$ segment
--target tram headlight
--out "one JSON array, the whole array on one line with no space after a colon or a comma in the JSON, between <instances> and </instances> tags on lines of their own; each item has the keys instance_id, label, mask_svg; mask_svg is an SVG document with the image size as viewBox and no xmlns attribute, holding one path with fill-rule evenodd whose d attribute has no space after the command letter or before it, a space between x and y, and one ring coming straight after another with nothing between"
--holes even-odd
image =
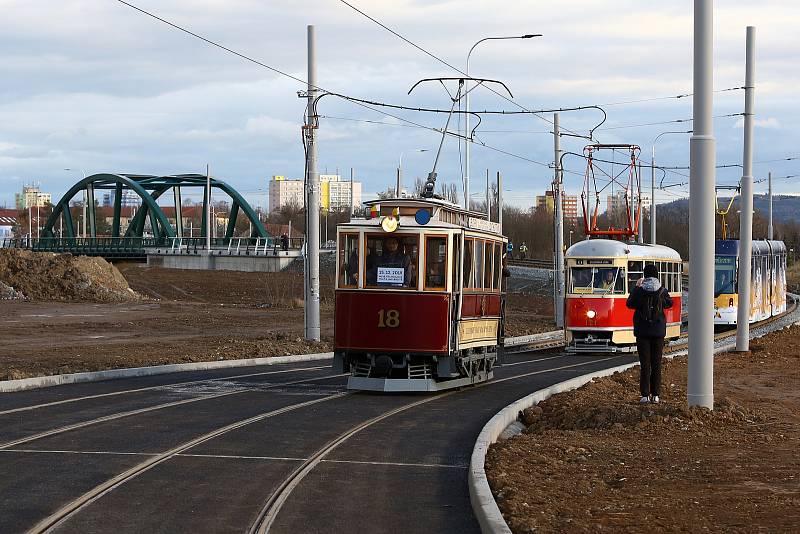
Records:
<instances>
[{"instance_id":1,"label":"tram headlight","mask_svg":"<svg viewBox=\"0 0 800 534\"><path fill-rule=\"evenodd\" d=\"M587 318L591 319L595 318L596 314L597 313L593 310L588 310L586 313Z\"/></svg>"}]
</instances>

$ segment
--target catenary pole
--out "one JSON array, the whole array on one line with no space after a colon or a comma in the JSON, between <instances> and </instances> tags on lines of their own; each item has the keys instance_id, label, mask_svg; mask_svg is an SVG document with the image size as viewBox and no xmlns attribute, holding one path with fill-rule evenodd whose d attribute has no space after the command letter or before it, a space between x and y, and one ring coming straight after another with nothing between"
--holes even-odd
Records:
<instances>
[{"instance_id":1,"label":"catenary pole","mask_svg":"<svg viewBox=\"0 0 800 534\"><path fill-rule=\"evenodd\" d=\"M491 213L490 204L491 206L490 197L490 172L488 168L486 170L486 203L487 221L491 221Z\"/></svg>"},{"instance_id":2,"label":"catenary pole","mask_svg":"<svg viewBox=\"0 0 800 534\"><path fill-rule=\"evenodd\" d=\"M306 264L305 275L307 279L304 312L305 310L305 338L309 340L320 341L320 334L319 251L320 247L319 236L319 175L317 171L317 159L316 130L318 122L315 109L315 101L317 90L316 47L315 28L312 24L307 27L308 49L308 122L305 126L307 149L306 192Z\"/></svg>"},{"instance_id":3,"label":"catenary pole","mask_svg":"<svg viewBox=\"0 0 800 534\"><path fill-rule=\"evenodd\" d=\"M502 179L501 171L497 171L497 197L498 217L498 221L501 235L503 232L503 210Z\"/></svg>"},{"instance_id":4,"label":"catenary pole","mask_svg":"<svg viewBox=\"0 0 800 534\"><path fill-rule=\"evenodd\" d=\"M687 399L689 406L698 406L713 409L713 345L714 249L715 141L712 116L713 92L713 0L694 0L693 130L690 142L690 232L689 239L690 261L689 326Z\"/></svg>"},{"instance_id":5,"label":"catenary pole","mask_svg":"<svg viewBox=\"0 0 800 534\"><path fill-rule=\"evenodd\" d=\"M651 193L650 216L650 243L654 245L656 244L656 213L655 190L655 142L652 147L651 162Z\"/></svg>"},{"instance_id":6,"label":"catenary pole","mask_svg":"<svg viewBox=\"0 0 800 534\"><path fill-rule=\"evenodd\" d=\"M755 28L749 25L746 30L746 67L745 90L744 131L743 156L743 174L741 182L740 229L739 246L737 327L736 342L736 352L745 352L749 350L750 285L751 281L752 238L753 218L753 181L752 170L753 152L754 86L755 54L754 50Z\"/></svg>"},{"instance_id":7,"label":"catenary pole","mask_svg":"<svg viewBox=\"0 0 800 534\"><path fill-rule=\"evenodd\" d=\"M768 233L767 237L770 241L774 239L773 224L773 198L772 181L771 170L768 174Z\"/></svg>"},{"instance_id":8,"label":"catenary pole","mask_svg":"<svg viewBox=\"0 0 800 534\"><path fill-rule=\"evenodd\" d=\"M206 195L206 226L205 230L206 238L206 250L210 255L211 247L211 189L210 166L211 165L207 164L206 189L205 193Z\"/></svg>"},{"instance_id":9,"label":"catenary pole","mask_svg":"<svg viewBox=\"0 0 800 534\"><path fill-rule=\"evenodd\" d=\"M563 186L560 165L561 152L560 145L560 126L559 113L554 113L553 117L554 133L554 156L555 160L554 171L554 209L555 225L554 229L555 243L555 275L554 279L555 285L555 321L557 327L564 328L564 293L565 289L564 268L563 216Z\"/></svg>"}]
</instances>

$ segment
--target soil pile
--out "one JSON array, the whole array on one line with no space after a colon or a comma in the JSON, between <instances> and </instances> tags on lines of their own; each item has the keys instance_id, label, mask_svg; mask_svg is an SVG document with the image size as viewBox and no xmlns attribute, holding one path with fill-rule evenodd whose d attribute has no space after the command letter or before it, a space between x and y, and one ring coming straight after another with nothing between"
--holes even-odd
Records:
<instances>
[{"instance_id":1,"label":"soil pile","mask_svg":"<svg viewBox=\"0 0 800 534\"><path fill-rule=\"evenodd\" d=\"M519 415L527 429L518 436L491 446L487 459L487 475L501 511L513 532L610 531L752 531L793 532L800 520L800 325L752 342L750 354L728 354L717 357L715 364L715 411L686 407L686 360L665 361L661 404L638 405L638 369L594 381L579 390L556 395Z\"/></svg>"},{"instance_id":2,"label":"soil pile","mask_svg":"<svg viewBox=\"0 0 800 534\"><path fill-rule=\"evenodd\" d=\"M126 280L115 267L103 259L83 256L75 257L70 254L60 254L36 252L14 249L2 249L0 253L0 280L15 293L21 293L29 300L119 302L138 300L139 296L130 288Z\"/></svg>"}]
</instances>

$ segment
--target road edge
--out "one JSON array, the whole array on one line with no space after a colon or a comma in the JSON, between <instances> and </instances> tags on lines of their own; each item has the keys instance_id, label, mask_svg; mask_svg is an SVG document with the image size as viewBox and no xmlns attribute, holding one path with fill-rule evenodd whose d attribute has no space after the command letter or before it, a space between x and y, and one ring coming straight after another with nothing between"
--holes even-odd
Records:
<instances>
[{"instance_id":1,"label":"road edge","mask_svg":"<svg viewBox=\"0 0 800 534\"><path fill-rule=\"evenodd\" d=\"M333 357L332 352L298 355L212 361L161 365L132 368L113 369L100 371L53 375L12 380L0 381L0 393L7 393L63 385L127 378L142 377L182 372L210 370L304 362L329 359Z\"/></svg>"}]
</instances>

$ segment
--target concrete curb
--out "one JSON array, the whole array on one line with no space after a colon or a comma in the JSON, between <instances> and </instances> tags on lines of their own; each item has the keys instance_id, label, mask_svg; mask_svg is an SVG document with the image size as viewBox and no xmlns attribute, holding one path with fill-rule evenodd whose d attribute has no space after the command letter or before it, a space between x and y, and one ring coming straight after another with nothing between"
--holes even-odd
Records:
<instances>
[{"instance_id":1,"label":"concrete curb","mask_svg":"<svg viewBox=\"0 0 800 534\"><path fill-rule=\"evenodd\" d=\"M477 439L470 461L469 482L470 500L475 515L484 534L510 534L511 530L506 523L492 494L485 471L485 459L488 449L509 426L515 423L519 412L536 404L555 394L576 389L595 379L625 371L639 365L638 363L631 363L576 377L537 391L512 403L496 414L482 429ZM735 341L728 341L721 344L713 349L714 355L735 349ZM666 360L688 355L688 347L663 356ZM772 331L755 335L750 339L757 339ZM792 324L800 324L799 321Z\"/></svg>"},{"instance_id":2,"label":"concrete curb","mask_svg":"<svg viewBox=\"0 0 800 534\"><path fill-rule=\"evenodd\" d=\"M38 377L14 380L0 381L0 393L4 393L62 385L137 377L142 377L173 373L193 371L201 371L230 368L271 365L312 361L329 359L333 357L333 352L313 354L244 359L161 365L135 368L116 369L93 372L86 372Z\"/></svg>"},{"instance_id":3,"label":"concrete curb","mask_svg":"<svg viewBox=\"0 0 800 534\"><path fill-rule=\"evenodd\" d=\"M489 447L505 429L509 425L516 421L519 412L555 394L575 389L591 381L591 380L627 370L639 364L631 363L576 377L537 391L509 405L494 416L482 429L477 439L470 461L469 480L470 499L473 511L483 533L497 533L510 534L511 532L502 515L492 494L485 472L485 457Z\"/></svg>"},{"instance_id":4,"label":"concrete curb","mask_svg":"<svg viewBox=\"0 0 800 534\"><path fill-rule=\"evenodd\" d=\"M513 337L506 337L504 341L504 347L510 348L511 347L532 343L537 341L548 340L564 339L564 331L563 329L557 330L529 335Z\"/></svg>"},{"instance_id":5,"label":"concrete curb","mask_svg":"<svg viewBox=\"0 0 800 534\"><path fill-rule=\"evenodd\" d=\"M172 364L134 368L129 368L36 377L14 380L0 381L0 393L6 393L69 384L82 383L136 377L141 377L181 372L200 371L229 368L293 363L328 359L333 357L333 352L302 355L284 356L275 357L201 362L181 364ZM542 339L564 334L562 330L505 339L512 342L520 340L527 342L531 339Z\"/></svg>"}]
</instances>

